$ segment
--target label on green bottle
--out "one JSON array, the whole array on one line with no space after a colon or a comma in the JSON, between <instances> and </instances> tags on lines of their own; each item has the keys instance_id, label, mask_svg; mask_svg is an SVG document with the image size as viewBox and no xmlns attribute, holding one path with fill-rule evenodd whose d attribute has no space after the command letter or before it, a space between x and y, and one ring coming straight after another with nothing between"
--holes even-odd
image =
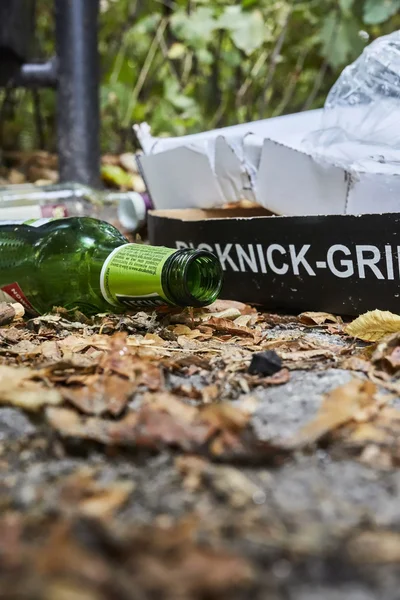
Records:
<instances>
[{"instance_id":1,"label":"label on green bottle","mask_svg":"<svg viewBox=\"0 0 400 600\"><path fill-rule=\"evenodd\" d=\"M165 305L168 301L163 290L161 278L163 267L167 259L177 251L163 247L155 247L137 244L125 244L112 252L103 264L100 279L100 285L103 296L108 303L115 305L122 305L134 307L147 307Z\"/></svg>"}]
</instances>

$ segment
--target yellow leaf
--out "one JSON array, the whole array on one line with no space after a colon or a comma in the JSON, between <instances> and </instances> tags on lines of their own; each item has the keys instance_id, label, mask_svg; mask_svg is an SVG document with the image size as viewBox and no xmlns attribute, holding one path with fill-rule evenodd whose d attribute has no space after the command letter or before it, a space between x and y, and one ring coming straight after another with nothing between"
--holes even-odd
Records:
<instances>
[{"instance_id":1,"label":"yellow leaf","mask_svg":"<svg viewBox=\"0 0 400 600\"><path fill-rule=\"evenodd\" d=\"M366 313L360 316L351 323L345 327L345 332L354 337L367 341L375 342L380 340L386 336L386 335L400 331L400 316L387 311L375 310Z\"/></svg>"}]
</instances>

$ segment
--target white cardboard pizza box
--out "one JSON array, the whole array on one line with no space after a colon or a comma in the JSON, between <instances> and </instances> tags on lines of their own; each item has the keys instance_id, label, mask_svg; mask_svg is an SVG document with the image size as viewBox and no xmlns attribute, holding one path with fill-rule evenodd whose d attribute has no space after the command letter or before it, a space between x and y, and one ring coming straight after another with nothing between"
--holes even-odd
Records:
<instances>
[{"instance_id":1,"label":"white cardboard pizza box","mask_svg":"<svg viewBox=\"0 0 400 600\"><path fill-rule=\"evenodd\" d=\"M341 166L334 160L311 154L309 146L304 143L304 137L320 127L323 110L314 110L177 138L153 138L145 124L135 128L144 152L139 160L141 169L155 207L159 209L198 208L205 209L214 208L246 198L257 202L270 211L282 215L365 214L400 211L400 171L391 165L379 165L379 173L349 170Z\"/></svg>"}]
</instances>

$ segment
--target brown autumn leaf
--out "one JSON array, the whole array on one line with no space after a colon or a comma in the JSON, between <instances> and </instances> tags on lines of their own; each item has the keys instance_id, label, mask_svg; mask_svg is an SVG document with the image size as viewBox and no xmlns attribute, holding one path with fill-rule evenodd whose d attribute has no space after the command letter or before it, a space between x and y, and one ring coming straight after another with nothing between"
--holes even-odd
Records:
<instances>
[{"instance_id":1,"label":"brown autumn leaf","mask_svg":"<svg viewBox=\"0 0 400 600\"><path fill-rule=\"evenodd\" d=\"M376 385L371 382L354 379L348 383L333 390L326 395L320 408L314 419L308 423L296 434L290 439L284 441L283 445L288 448L294 448L315 443L324 436L347 423L354 420L362 422L370 420L378 411L381 405L376 395L377 391Z\"/></svg>"},{"instance_id":2,"label":"brown autumn leaf","mask_svg":"<svg viewBox=\"0 0 400 600\"><path fill-rule=\"evenodd\" d=\"M360 316L345 327L345 332L351 336L366 341L374 342L382 340L386 336L392 333L400 332L400 316L387 311L375 310L374 311L370 311Z\"/></svg>"},{"instance_id":3,"label":"brown autumn leaf","mask_svg":"<svg viewBox=\"0 0 400 600\"><path fill-rule=\"evenodd\" d=\"M188 423L193 422L198 413L198 408L184 402L176 396L167 392L162 392L160 393L148 393L144 395L143 401L144 405L149 405L153 411L165 412L178 419L180 419Z\"/></svg>"},{"instance_id":4,"label":"brown autumn leaf","mask_svg":"<svg viewBox=\"0 0 400 600\"><path fill-rule=\"evenodd\" d=\"M242 316L240 311L236 308L231 307L221 311L217 312L213 312L205 313L201 315L198 315L202 321L206 322L211 317L228 319L232 321Z\"/></svg>"},{"instance_id":5,"label":"brown autumn leaf","mask_svg":"<svg viewBox=\"0 0 400 600\"><path fill-rule=\"evenodd\" d=\"M95 480L93 470L88 468L82 468L65 479L62 483L59 493L58 502L62 511L68 514L72 514L76 513L95 518L106 518L111 516L114 512L125 504L135 487L133 482L129 481L113 481L105 484Z\"/></svg>"},{"instance_id":6,"label":"brown autumn leaf","mask_svg":"<svg viewBox=\"0 0 400 600\"><path fill-rule=\"evenodd\" d=\"M230 466L220 465L215 465L199 457L189 456L179 456L175 462L177 468L183 478L183 484L186 489L193 491L200 488L201 481L205 480L208 487L214 490L219 497L235 508L242 509L254 503L254 499L259 495L263 493L258 486L249 479L246 475L236 468Z\"/></svg>"},{"instance_id":7,"label":"brown autumn leaf","mask_svg":"<svg viewBox=\"0 0 400 600\"><path fill-rule=\"evenodd\" d=\"M46 405L56 405L62 403L62 397L59 391L53 388L46 387L43 383L33 380L38 374L31 369L21 367L17 368L0 364L0 404L8 404L22 408L29 411L35 411Z\"/></svg>"},{"instance_id":8,"label":"brown autumn leaf","mask_svg":"<svg viewBox=\"0 0 400 600\"><path fill-rule=\"evenodd\" d=\"M203 333L198 329L192 329L186 325L180 324L179 324L175 326L174 327L172 331L177 336L185 336L189 339L195 339L203 336Z\"/></svg>"},{"instance_id":9,"label":"brown autumn leaf","mask_svg":"<svg viewBox=\"0 0 400 600\"><path fill-rule=\"evenodd\" d=\"M330 323L342 323L342 319L329 313L323 312L302 312L298 318L300 322L306 325L316 325L318 326Z\"/></svg>"},{"instance_id":10,"label":"brown autumn leaf","mask_svg":"<svg viewBox=\"0 0 400 600\"><path fill-rule=\"evenodd\" d=\"M269 313L264 313L260 315L260 319L269 326L285 326L291 324L298 324L298 320L297 316L292 315L288 315Z\"/></svg>"},{"instance_id":11,"label":"brown autumn leaf","mask_svg":"<svg viewBox=\"0 0 400 600\"><path fill-rule=\"evenodd\" d=\"M205 423L210 427L206 438L211 442L209 450L213 456L220 456L234 454L239 455L246 454L247 450L243 443L241 434L247 428L250 418L249 414L227 403L218 403L201 406L196 422Z\"/></svg>"},{"instance_id":12,"label":"brown autumn leaf","mask_svg":"<svg viewBox=\"0 0 400 600\"><path fill-rule=\"evenodd\" d=\"M287 368L284 368L270 376L261 377L261 376L247 375L247 380L251 382L252 385L261 385L265 386L272 385L281 385L287 383L290 379L290 372Z\"/></svg>"},{"instance_id":13,"label":"brown autumn leaf","mask_svg":"<svg viewBox=\"0 0 400 600\"><path fill-rule=\"evenodd\" d=\"M63 599L96 600L108 597L132 597L131 590L141 598L183 599L196 598L229 598L239 590L244 592L251 586L254 576L250 563L242 557L220 547L215 548L196 542L195 535L197 524L193 518L162 525L145 525L129 527L118 535L107 521L98 522L94 519L56 520L40 539L40 545L35 541L27 543L21 533L18 538L22 561L30 560L32 571L37 574L35 588L45 592L40 597ZM87 535L78 535L80 530ZM90 543L99 540L98 544Z\"/></svg>"},{"instance_id":14,"label":"brown autumn leaf","mask_svg":"<svg viewBox=\"0 0 400 600\"><path fill-rule=\"evenodd\" d=\"M203 404L210 404L218 399L221 393L219 386L215 384L208 384L210 385L204 386L201 390L201 396Z\"/></svg>"},{"instance_id":15,"label":"brown autumn leaf","mask_svg":"<svg viewBox=\"0 0 400 600\"><path fill-rule=\"evenodd\" d=\"M197 418L202 422L211 425L214 431L221 430L228 430L237 433L243 430L248 424L250 417L248 414L228 403L214 403L216 404L207 405L200 407Z\"/></svg>"},{"instance_id":16,"label":"brown autumn leaf","mask_svg":"<svg viewBox=\"0 0 400 600\"><path fill-rule=\"evenodd\" d=\"M106 445L129 446L135 446L154 449L164 446L178 447L184 450L190 450L205 443L209 434L210 426L203 423L193 423L161 410L155 410L147 403L136 412L129 412L120 421L94 417L81 417L74 411L66 409L56 409L48 410L46 414L51 425L64 437L73 437L94 440Z\"/></svg>"},{"instance_id":17,"label":"brown autumn leaf","mask_svg":"<svg viewBox=\"0 0 400 600\"><path fill-rule=\"evenodd\" d=\"M22 340L27 339L32 340L35 336L35 334L24 329L15 327L16 326L12 326L8 328L0 328L0 344L6 343L11 345L17 343Z\"/></svg>"},{"instance_id":18,"label":"brown autumn leaf","mask_svg":"<svg viewBox=\"0 0 400 600\"><path fill-rule=\"evenodd\" d=\"M141 342L143 344L147 345L147 344L151 345L160 346L165 346L167 342L158 335L154 333L146 333Z\"/></svg>"},{"instance_id":19,"label":"brown autumn leaf","mask_svg":"<svg viewBox=\"0 0 400 600\"><path fill-rule=\"evenodd\" d=\"M197 407L190 406L181 400L168 394L146 395L143 405L136 411L130 411L119 421L97 417L84 417L71 410L63 408L48 410L46 414L50 425L63 436L94 440L106 445L135 446L158 450L164 446L169 446L192 452L206 449L208 442L212 443L209 449L211 453L220 455L226 452L245 452L241 440L241 433L249 424L250 415L229 404L219 403Z\"/></svg>"},{"instance_id":20,"label":"brown autumn leaf","mask_svg":"<svg viewBox=\"0 0 400 600\"><path fill-rule=\"evenodd\" d=\"M251 328L236 325L227 319L212 317L206 321L207 326L213 328L217 332L226 333L232 336L244 336L256 338L258 332L250 329Z\"/></svg>"},{"instance_id":21,"label":"brown autumn leaf","mask_svg":"<svg viewBox=\"0 0 400 600\"><path fill-rule=\"evenodd\" d=\"M31 359L41 355L41 347L28 339L23 339L12 345L7 345L3 348L0 349L1 353L18 356L24 360Z\"/></svg>"},{"instance_id":22,"label":"brown autumn leaf","mask_svg":"<svg viewBox=\"0 0 400 600\"><path fill-rule=\"evenodd\" d=\"M394 407L384 405L377 415L370 422L356 423L350 423L338 433L340 444L351 451L353 456L356 451L359 455L359 460L377 468L392 468L400 463L400 410Z\"/></svg>"},{"instance_id":23,"label":"brown autumn leaf","mask_svg":"<svg viewBox=\"0 0 400 600\"><path fill-rule=\"evenodd\" d=\"M327 348L323 346L322 347L308 350L291 351L287 352L281 351L278 352L279 356L285 361L309 361L318 358L333 358L334 354L331 348Z\"/></svg>"},{"instance_id":24,"label":"brown autumn leaf","mask_svg":"<svg viewBox=\"0 0 400 600\"><path fill-rule=\"evenodd\" d=\"M154 391L162 387L163 379L162 372L159 366L148 360L143 360L137 357L135 349L129 345L126 333L117 333L112 336L99 341L101 346L105 341L109 350L101 355L98 360L98 372L77 381L83 385L71 387L66 387L62 389L63 397L86 414L101 415L108 412L115 416L122 412L138 386L143 385L149 390ZM74 381L69 378L68 383Z\"/></svg>"},{"instance_id":25,"label":"brown autumn leaf","mask_svg":"<svg viewBox=\"0 0 400 600\"><path fill-rule=\"evenodd\" d=\"M108 412L116 416L120 414L127 404L137 387L137 383L114 374L88 375L82 380L83 385L79 387L64 387L60 389L64 399L68 401L84 413L94 415L100 415Z\"/></svg>"},{"instance_id":26,"label":"brown autumn leaf","mask_svg":"<svg viewBox=\"0 0 400 600\"><path fill-rule=\"evenodd\" d=\"M241 315L245 315L254 314L258 312L255 308L241 302L232 300L224 300L218 299L212 304L202 309L210 313L216 313L230 309L235 309L240 312Z\"/></svg>"},{"instance_id":27,"label":"brown autumn leaf","mask_svg":"<svg viewBox=\"0 0 400 600\"><path fill-rule=\"evenodd\" d=\"M371 362L363 358L356 356L352 356L344 359L341 364L341 368L353 371L357 371L367 373L373 368Z\"/></svg>"},{"instance_id":28,"label":"brown autumn leaf","mask_svg":"<svg viewBox=\"0 0 400 600\"><path fill-rule=\"evenodd\" d=\"M386 336L382 341L377 343L371 357L371 362L379 368L384 369L392 373L397 371L400 367L400 332Z\"/></svg>"},{"instance_id":29,"label":"brown autumn leaf","mask_svg":"<svg viewBox=\"0 0 400 600\"><path fill-rule=\"evenodd\" d=\"M253 314L250 314L246 315L242 315L234 319L234 324L238 326L246 327L250 324L252 324L256 322L257 318L258 317Z\"/></svg>"},{"instance_id":30,"label":"brown autumn leaf","mask_svg":"<svg viewBox=\"0 0 400 600\"><path fill-rule=\"evenodd\" d=\"M390 366L393 371L397 371L400 367L400 347L398 346L388 355L385 358L387 362Z\"/></svg>"},{"instance_id":31,"label":"brown autumn leaf","mask_svg":"<svg viewBox=\"0 0 400 600\"><path fill-rule=\"evenodd\" d=\"M382 563L384 564L400 562L400 533L386 530L377 531L370 531L360 532L350 539L347 545L347 551L354 562L365 564L371 564Z\"/></svg>"}]
</instances>

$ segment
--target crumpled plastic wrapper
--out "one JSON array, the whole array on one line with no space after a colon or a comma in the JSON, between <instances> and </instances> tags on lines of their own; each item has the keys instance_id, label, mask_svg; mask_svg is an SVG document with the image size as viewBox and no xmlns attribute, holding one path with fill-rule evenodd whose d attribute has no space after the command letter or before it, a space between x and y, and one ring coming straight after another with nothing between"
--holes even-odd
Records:
<instances>
[{"instance_id":1,"label":"crumpled plastic wrapper","mask_svg":"<svg viewBox=\"0 0 400 600\"><path fill-rule=\"evenodd\" d=\"M352 64L346 67L328 95L325 105L321 129L308 135L304 141L309 152L331 160L345 168L370 172L379 172L399 169L400 165L400 30L379 38L367 46L359 58Z\"/></svg>"}]
</instances>

